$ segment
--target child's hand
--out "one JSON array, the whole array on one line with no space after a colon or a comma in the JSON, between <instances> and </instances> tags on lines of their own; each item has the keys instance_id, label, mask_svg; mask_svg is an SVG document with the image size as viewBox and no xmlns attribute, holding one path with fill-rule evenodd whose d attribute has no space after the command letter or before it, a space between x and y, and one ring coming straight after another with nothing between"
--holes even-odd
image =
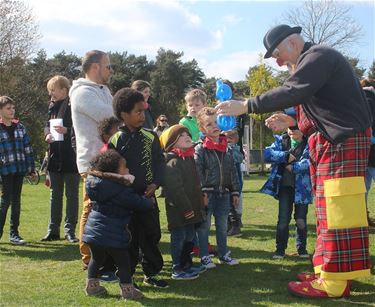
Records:
<instances>
[{"instance_id":1,"label":"child's hand","mask_svg":"<svg viewBox=\"0 0 375 307\"><path fill-rule=\"evenodd\" d=\"M58 133L62 134L66 134L67 132L67 128L63 126L53 126L53 127Z\"/></svg>"},{"instance_id":2,"label":"child's hand","mask_svg":"<svg viewBox=\"0 0 375 307\"><path fill-rule=\"evenodd\" d=\"M203 193L202 197L203 199L203 203L206 208L208 205L208 197L207 193Z\"/></svg>"},{"instance_id":3,"label":"child's hand","mask_svg":"<svg viewBox=\"0 0 375 307\"><path fill-rule=\"evenodd\" d=\"M292 172L292 165L288 164L290 165L288 165L285 167L288 171Z\"/></svg>"},{"instance_id":4,"label":"child's hand","mask_svg":"<svg viewBox=\"0 0 375 307\"><path fill-rule=\"evenodd\" d=\"M155 191L156 191L157 187L156 185L152 183L153 184L148 185L144 194L147 198L149 198L154 195Z\"/></svg>"},{"instance_id":5,"label":"child's hand","mask_svg":"<svg viewBox=\"0 0 375 307\"><path fill-rule=\"evenodd\" d=\"M233 196L232 198L232 202L235 207L237 207L239 205L240 201L240 200L239 196Z\"/></svg>"},{"instance_id":6,"label":"child's hand","mask_svg":"<svg viewBox=\"0 0 375 307\"><path fill-rule=\"evenodd\" d=\"M296 160L295 156L294 156L291 154L289 154L288 164L289 163L290 163Z\"/></svg>"}]
</instances>

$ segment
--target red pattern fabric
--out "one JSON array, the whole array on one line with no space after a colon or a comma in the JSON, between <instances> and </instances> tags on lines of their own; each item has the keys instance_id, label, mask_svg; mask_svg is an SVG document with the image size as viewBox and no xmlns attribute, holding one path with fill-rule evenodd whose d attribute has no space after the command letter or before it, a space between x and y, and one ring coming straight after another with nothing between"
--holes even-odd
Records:
<instances>
[{"instance_id":1,"label":"red pattern fabric","mask_svg":"<svg viewBox=\"0 0 375 307\"><path fill-rule=\"evenodd\" d=\"M220 142L215 142L212 140L206 137L203 142L203 146L204 148L216 150L220 152L226 152L228 146L227 137L225 136L220 136L219 141Z\"/></svg>"},{"instance_id":2,"label":"red pattern fabric","mask_svg":"<svg viewBox=\"0 0 375 307\"><path fill-rule=\"evenodd\" d=\"M170 151L174 152L178 157L185 159L187 157L193 157L195 152L194 146L184 151L179 148L175 148Z\"/></svg>"},{"instance_id":3,"label":"red pattern fabric","mask_svg":"<svg viewBox=\"0 0 375 307\"><path fill-rule=\"evenodd\" d=\"M321 270L325 272L341 273L370 269L371 266L369 252L369 238L368 227L349 228L345 229L328 230L327 224L326 205L324 194L324 181L328 179L358 176L364 176L367 166L367 162L370 145L370 128L363 132L359 132L356 136L349 138L342 144L332 144L325 139L321 134L317 132L311 135L308 140L310 157L310 171L315 199L315 203L317 224L317 237L315 251L313 258L313 262L314 266L322 266Z\"/></svg>"}]
</instances>

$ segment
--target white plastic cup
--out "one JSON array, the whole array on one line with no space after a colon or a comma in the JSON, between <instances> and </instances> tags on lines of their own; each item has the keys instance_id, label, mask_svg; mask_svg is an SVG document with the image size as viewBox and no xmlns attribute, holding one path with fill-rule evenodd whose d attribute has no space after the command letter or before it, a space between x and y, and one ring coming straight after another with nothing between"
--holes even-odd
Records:
<instances>
[{"instance_id":1,"label":"white plastic cup","mask_svg":"<svg viewBox=\"0 0 375 307\"><path fill-rule=\"evenodd\" d=\"M63 119L61 118L58 118L54 119L50 119L50 132L52 135L54 139L54 141L62 141L64 140L64 136L62 133L58 133L54 128L54 126L63 126Z\"/></svg>"}]
</instances>

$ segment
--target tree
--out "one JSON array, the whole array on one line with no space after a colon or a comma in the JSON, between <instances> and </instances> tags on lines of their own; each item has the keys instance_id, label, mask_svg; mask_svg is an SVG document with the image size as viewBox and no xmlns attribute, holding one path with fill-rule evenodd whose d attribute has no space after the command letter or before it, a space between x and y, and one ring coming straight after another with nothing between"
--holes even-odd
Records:
<instances>
[{"instance_id":1,"label":"tree","mask_svg":"<svg viewBox=\"0 0 375 307\"><path fill-rule=\"evenodd\" d=\"M1 0L0 3L0 66L6 65L14 59L19 58L25 61L35 50L36 44L40 37L38 26L35 20L31 9L21 1Z\"/></svg>"},{"instance_id":2,"label":"tree","mask_svg":"<svg viewBox=\"0 0 375 307\"><path fill-rule=\"evenodd\" d=\"M152 104L154 116L162 113L167 115L171 123L178 122L180 115L179 111L182 109L184 94L189 88L203 86L204 74L198 66L196 61L194 60L183 63L181 59L183 56L183 52L175 52L171 50L167 50L160 48L156 57L155 68L151 73L152 97L156 103Z\"/></svg>"},{"instance_id":3,"label":"tree","mask_svg":"<svg viewBox=\"0 0 375 307\"><path fill-rule=\"evenodd\" d=\"M359 58L354 57L346 56L346 58L351 65L356 75L359 79L362 79L366 70L365 68L358 66L359 62Z\"/></svg>"},{"instance_id":4,"label":"tree","mask_svg":"<svg viewBox=\"0 0 375 307\"><path fill-rule=\"evenodd\" d=\"M249 73L247 77L251 93L252 96L256 96L264 93L278 86L279 84L278 80L273 76L271 68L262 62L264 61L260 57L260 64L249 69ZM251 114L251 117L256 120L256 122L259 128L259 149L261 149L261 159L263 162L263 154L262 150L264 147L263 143L264 141L263 131L264 125L264 119L270 115L268 114ZM264 165L262 162L262 173L264 170Z\"/></svg>"},{"instance_id":5,"label":"tree","mask_svg":"<svg viewBox=\"0 0 375 307\"><path fill-rule=\"evenodd\" d=\"M373 79L375 79L375 61L374 59L369 69L368 74L368 78Z\"/></svg>"},{"instance_id":6,"label":"tree","mask_svg":"<svg viewBox=\"0 0 375 307\"><path fill-rule=\"evenodd\" d=\"M323 0L317 1L311 0L307 0L298 8L289 12L285 16L286 21L292 24L302 26L302 35L308 40L316 44L325 44L341 50L345 50L349 47L359 42L363 35L362 27L350 16L350 7L342 4L343 3L330 0Z\"/></svg>"}]
</instances>

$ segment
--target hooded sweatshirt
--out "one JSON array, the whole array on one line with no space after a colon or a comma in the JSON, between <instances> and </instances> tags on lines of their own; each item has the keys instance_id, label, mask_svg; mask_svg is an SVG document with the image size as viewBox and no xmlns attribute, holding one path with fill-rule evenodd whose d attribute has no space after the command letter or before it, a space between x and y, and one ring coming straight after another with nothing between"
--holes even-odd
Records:
<instances>
[{"instance_id":1,"label":"hooded sweatshirt","mask_svg":"<svg viewBox=\"0 0 375 307\"><path fill-rule=\"evenodd\" d=\"M104 144L103 143L99 135L98 128L98 123L104 119L113 116L112 101L112 96L107 86L99 84L84 78L79 79L74 81L69 93L71 104L73 125L75 130L77 147L77 165L79 173L83 173L87 172L90 166L90 162L100 151Z\"/></svg>"}]
</instances>

